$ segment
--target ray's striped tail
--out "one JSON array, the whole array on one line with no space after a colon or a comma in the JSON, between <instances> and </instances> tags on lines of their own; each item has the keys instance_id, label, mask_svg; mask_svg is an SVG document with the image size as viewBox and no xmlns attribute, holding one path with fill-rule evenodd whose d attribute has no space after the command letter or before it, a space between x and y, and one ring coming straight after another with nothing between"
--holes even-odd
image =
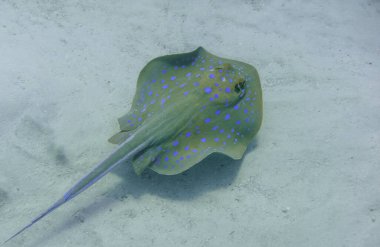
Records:
<instances>
[{"instance_id":1,"label":"ray's striped tail","mask_svg":"<svg viewBox=\"0 0 380 247\"><path fill-rule=\"evenodd\" d=\"M133 135L119 145L117 149L114 151L106 158L95 166L95 168L82 178L73 186L55 203L51 206L45 211L37 217L33 219L30 223L21 229L5 241L4 244L8 242L20 234L46 216L61 206L75 197L88 188L116 167L128 160L141 151L149 145L149 140L140 143L134 139L135 135Z\"/></svg>"}]
</instances>

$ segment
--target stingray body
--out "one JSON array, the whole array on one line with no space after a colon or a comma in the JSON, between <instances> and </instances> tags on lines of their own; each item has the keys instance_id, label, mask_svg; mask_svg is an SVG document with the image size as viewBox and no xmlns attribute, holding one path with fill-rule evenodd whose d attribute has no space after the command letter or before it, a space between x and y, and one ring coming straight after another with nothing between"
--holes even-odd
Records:
<instances>
[{"instance_id":1,"label":"stingray body","mask_svg":"<svg viewBox=\"0 0 380 247\"><path fill-rule=\"evenodd\" d=\"M8 241L28 228L45 216L89 187L117 166L121 164L132 163L136 173L141 174L146 168L151 169L160 174L171 175L181 173L198 163L212 153L217 152L222 153L235 159L241 159L249 143L258 131L262 121L262 93L258 74L255 68L248 64L215 56L209 53L204 48L200 47L193 52L159 57L148 63L140 73L137 84L137 89L130 112L119 118L120 131L108 140L118 146L115 151L97 165L68 191L54 204L34 220L11 237Z\"/></svg>"}]
</instances>

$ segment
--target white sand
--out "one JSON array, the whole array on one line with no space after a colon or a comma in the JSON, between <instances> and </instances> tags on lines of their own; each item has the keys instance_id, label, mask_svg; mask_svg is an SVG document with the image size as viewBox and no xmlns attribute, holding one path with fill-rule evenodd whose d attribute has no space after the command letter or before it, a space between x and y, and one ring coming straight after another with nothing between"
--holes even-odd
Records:
<instances>
[{"instance_id":1,"label":"white sand","mask_svg":"<svg viewBox=\"0 0 380 247\"><path fill-rule=\"evenodd\" d=\"M201 45L213 53L247 62L257 67L262 79L265 105L263 125L255 144L240 163L215 156L181 176L170 177L157 175L151 172L137 178L131 169L121 169L107 176L92 188L52 214L12 241L8 246L134 246L335 246L380 246L380 4L379 0L321 1L201 1L96 1L9 1L0 2L0 242L4 240L61 196L60 195L114 147L105 140L117 130L116 119L129 109L134 93L138 73L149 60L160 55L190 51Z\"/></svg>"}]
</instances>

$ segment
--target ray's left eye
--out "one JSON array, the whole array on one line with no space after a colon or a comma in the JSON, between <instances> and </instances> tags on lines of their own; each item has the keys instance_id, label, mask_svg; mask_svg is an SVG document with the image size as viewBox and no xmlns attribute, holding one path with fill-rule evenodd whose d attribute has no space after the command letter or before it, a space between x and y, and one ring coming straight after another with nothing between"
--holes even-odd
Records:
<instances>
[{"instance_id":1,"label":"ray's left eye","mask_svg":"<svg viewBox=\"0 0 380 247\"><path fill-rule=\"evenodd\" d=\"M241 96L244 92L246 82L244 78L239 78L238 82L235 85L234 90L235 92L240 94Z\"/></svg>"}]
</instances>

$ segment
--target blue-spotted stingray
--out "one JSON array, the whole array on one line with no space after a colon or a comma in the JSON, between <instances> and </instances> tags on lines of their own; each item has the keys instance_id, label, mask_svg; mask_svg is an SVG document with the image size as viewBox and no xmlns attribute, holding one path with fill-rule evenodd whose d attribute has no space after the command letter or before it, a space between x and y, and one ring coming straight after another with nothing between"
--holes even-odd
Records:
<instances>
[{"instance_id":1,"label":"blue-spotted stingray","mask_svg":"<svg viewBox=\"0 0 380 247\"><path fill-rule=\"evenodd\" d=\"M117 148L106 158L72 187L55 203L44 212L7 240L12 239L44 217L85 190L116 167L123 164L131 164L138 175L148 168L160 174L169 175L174 175L185 171L201 161L214 152L222 153L234 159L241 159L249 144L261 126L262 118L262 93L258 73L254 67L245 63L215 56L200 47L193 52L163 56L152 60L141 70L137 83L137 89L130 112L118 119L120 131L109 139L110 143L118 144Z\"/></svg>"}]
</instances>

